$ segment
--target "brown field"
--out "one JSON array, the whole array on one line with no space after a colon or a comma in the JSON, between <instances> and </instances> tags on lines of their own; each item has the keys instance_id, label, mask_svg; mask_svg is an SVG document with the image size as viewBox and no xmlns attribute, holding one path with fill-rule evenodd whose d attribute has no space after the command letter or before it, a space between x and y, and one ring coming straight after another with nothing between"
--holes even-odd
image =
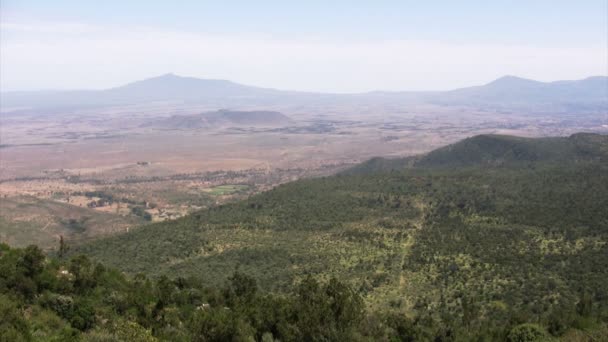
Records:
<instances>
[{"instance_id":1,"label":"brown field","mask_svg":"<svg viewBox=\"0 0 608 342\"><path fill-rule=\"evenodd\" d=\"M59 241L60 236L64 236L67 241L78 242L102 236L127 231L130 227L143 223L140 219L130 216L122 216L92 211L88 209L55 201L28 196L4 197L0 202L0 240L15 246L24 246L30 244L36 244L44 248L56 247Z\"/></svg>"}]
</instances>

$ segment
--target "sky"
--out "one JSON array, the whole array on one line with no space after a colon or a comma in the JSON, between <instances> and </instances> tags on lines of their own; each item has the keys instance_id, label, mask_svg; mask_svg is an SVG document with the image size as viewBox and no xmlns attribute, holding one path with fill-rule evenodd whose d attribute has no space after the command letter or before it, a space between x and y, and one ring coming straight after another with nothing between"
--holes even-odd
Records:
<instances>
[{"instance_id":1,"label":"sky","mask_svg":"<svg viewBox=\"0 0 608 342\"><path fill-rule=\"evenodd\" d=\"M575 79L608 74L608 0L516 0L474 1L468 0L334 1L229 1L78 0L0 0L0 90L103 89L168 73L201 78L226 79L245 84L281 89L332 92L357 92L377 90L443 90L487 83L506 74L544 81Z\"/></svg>"}]
</instances>

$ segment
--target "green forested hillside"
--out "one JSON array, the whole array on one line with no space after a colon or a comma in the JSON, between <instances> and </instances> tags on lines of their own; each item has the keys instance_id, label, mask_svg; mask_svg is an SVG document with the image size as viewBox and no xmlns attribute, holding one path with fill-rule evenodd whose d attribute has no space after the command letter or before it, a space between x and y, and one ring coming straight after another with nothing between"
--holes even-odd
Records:
<instances>
[{"instance_id":1,"label":"green forested hillside","mask_svg":"<svg viewBox=\"0 0 608 342\"><path fill-rule=\"evenodd\" d=\"M192 277L199 286L221 288L235 271L252 276L263 291L289 297L310 276L325 284L334 276L352 288L363 300L366 310L357 339L436 340L440 341L501 340L524 341L523 336L581 341L607 338L608 298L608 172L606 136L581 134L565 138L527 139L499 136L475 137L418 158L392 162L382 171L364 165L352 172L330 177L292 182L241 202L212 208L174 221L150 225L119 236L72 248L73 255L81 253L132 275L142 273L148 276Z\"/></svg>"},{"instance_id":2,"label":"green forested hillside","mask_svg":"<svg viewBox=\"0 0 608 342\"><path fill-rule=\"evenodd\" d=\"M419 167L441 167L476 166L488 164L508 166L513 165L519 166L526 163L559 163L570 164L585 161L606 161L608 154L608 139L603 135L580 133L567 137L527 138L497 135L481 135L466 139L455 144L435 150L423 157L415 164Z\"/></svg>"},{"instance_id":3,"label":"green forested hillside","mask_svg":"<svg viewBox=\"0 0 608 342\"><path fill-rule=\"evenodd\" d=\"M392 171L413 167L428 169L445 168L480 167L489 166L516 167L535 166L532 164L574 164L580 162L607 162L608 156L608 139L603 135L587 133L580 133L565 137L528 138L500 135L480 135L465 139L456 143L433 151L424 156L392 159L374 158L351 169L344 172L346 174L361 174Z\"/></svg>"},{"instance_id":4,"label":"green forested hillside","mask_svg":"<svg viewBox=\"0 0 608 342\"><path fill-rule=\"evenodd\" d=\"M218 285L224 281L231 270L238 269L255 277L265 290L286 291L310 273L324 280L335 275L358 289L370 307L414 316L427 315L451 325L466 318L468 328L483 329L489 323L507 324L509 313L516 312L528 321L548 323L553 314L573 312L581 298L589 295L596 304L593 309L606 314L608 283L608 168L606 161L606 136L576 135L568 138L527 139L501 136L481 136L472 138L421 157L414 164L397 171L337 176L290 183L242 202L214 208L176 221L152 225L130 233L83 246L77 250L131 273L144 272L156 275L197 275L205 284Z\"/></svg>"}]
</instances>

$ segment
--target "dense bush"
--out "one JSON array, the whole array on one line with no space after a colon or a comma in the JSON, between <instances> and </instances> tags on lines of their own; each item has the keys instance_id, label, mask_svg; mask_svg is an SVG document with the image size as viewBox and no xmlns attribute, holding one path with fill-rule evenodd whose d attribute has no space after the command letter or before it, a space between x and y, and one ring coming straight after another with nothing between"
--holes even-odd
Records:
<instances>
[{"instance_id":1,"label":"dense bush","mask_svg":"<svg viewBox=\"0 0 608 342\"><path fill-rule=\"evenodd\" d=\"M1 244L0 269L13 271L0 273L0 341L69 340L107 341L116 339L131 341L176 340L188 341L305 340L326 340L339 341L355 339L358 335L359 325L365 313L362 299L352 288L334 278L322 284L311 277L306 278L291 294L277 295L260 292L254 279L236 271L224 287L207 289L194 279L161 277L157 279L150 279L142 275L131 278L113 270L91 263L85 256L78 256L66 261L46 259L37 247L31 246L25 249L13 249ZM32 285L26 289L19 284L24 281Z\"/></svg>"}]
</instances>

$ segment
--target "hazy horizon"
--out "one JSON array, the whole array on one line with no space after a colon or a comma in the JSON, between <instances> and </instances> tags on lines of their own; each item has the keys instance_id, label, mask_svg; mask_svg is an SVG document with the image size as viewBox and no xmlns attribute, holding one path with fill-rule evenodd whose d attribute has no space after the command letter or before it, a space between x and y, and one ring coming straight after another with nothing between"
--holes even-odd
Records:
<instances>
[{"instance_id":1,"label":"hazy horizon","mask_svg":"<svg viewBox=\"0 0 608 342\"><path fill-rule=\"evenodd\" d=\"M133 1L126 4L110 0L102 5L68 1L55 2L51 5L40 1L7 1L2 2L0 14L0 90L5 91L90 89L105 89L168 73L190 77L228 80L247 85L288 90L345 93L373 91L411 91L446 90L484 84L507 74L542 81L568 80L608 74L606 1L589 1L581 4L564 1L541 1L505 4L470 1L446 4L386 1L372 5L363 3L353 7L350 2L291 4L270 1L253 3L241 2L219 4L184 2L177 8L168 4Z\"/></svg>"},{"instance_id":2,"label":"hazy horizon","mask_svg":"<svg viewBox=\"0 0 608 342\"><path fill-rule=\"evenodd\" d=\"M36 89L16 90L6 90L0 89L1 93L37 92L72 91L96 91L113 89L122 87L134 83L146 81L168 76L172 76L187 79L193 79L215 81L226 81L250 87L256 87L276 90L281 91L299 91L299 90L264 87L254 84L246 84L238 81L227 79L222 79L199 77L195 77L188 75L177 74L172 72L168 72L160 75L152 75L146 78L133 80L125 83L118 84L103 88L99 87L77 88L68 88L64 89L58 88ZM596 77L608 77L608 75L591 75L578 79L570 79L566 80L560 79L545 81L524 78L517 75L504 75L479 84L472 84L457 88L434 90L416 89L398 90L372 89L360 91L346 92L336 92L307 90L301 92L306 92L324 94L351 95L379 92L407 92L416 93L449 91L472 87L483 86L502 79L511 77L517 79L547 83L567 81L579 81Z\"/></svg>"}]
</instances>

